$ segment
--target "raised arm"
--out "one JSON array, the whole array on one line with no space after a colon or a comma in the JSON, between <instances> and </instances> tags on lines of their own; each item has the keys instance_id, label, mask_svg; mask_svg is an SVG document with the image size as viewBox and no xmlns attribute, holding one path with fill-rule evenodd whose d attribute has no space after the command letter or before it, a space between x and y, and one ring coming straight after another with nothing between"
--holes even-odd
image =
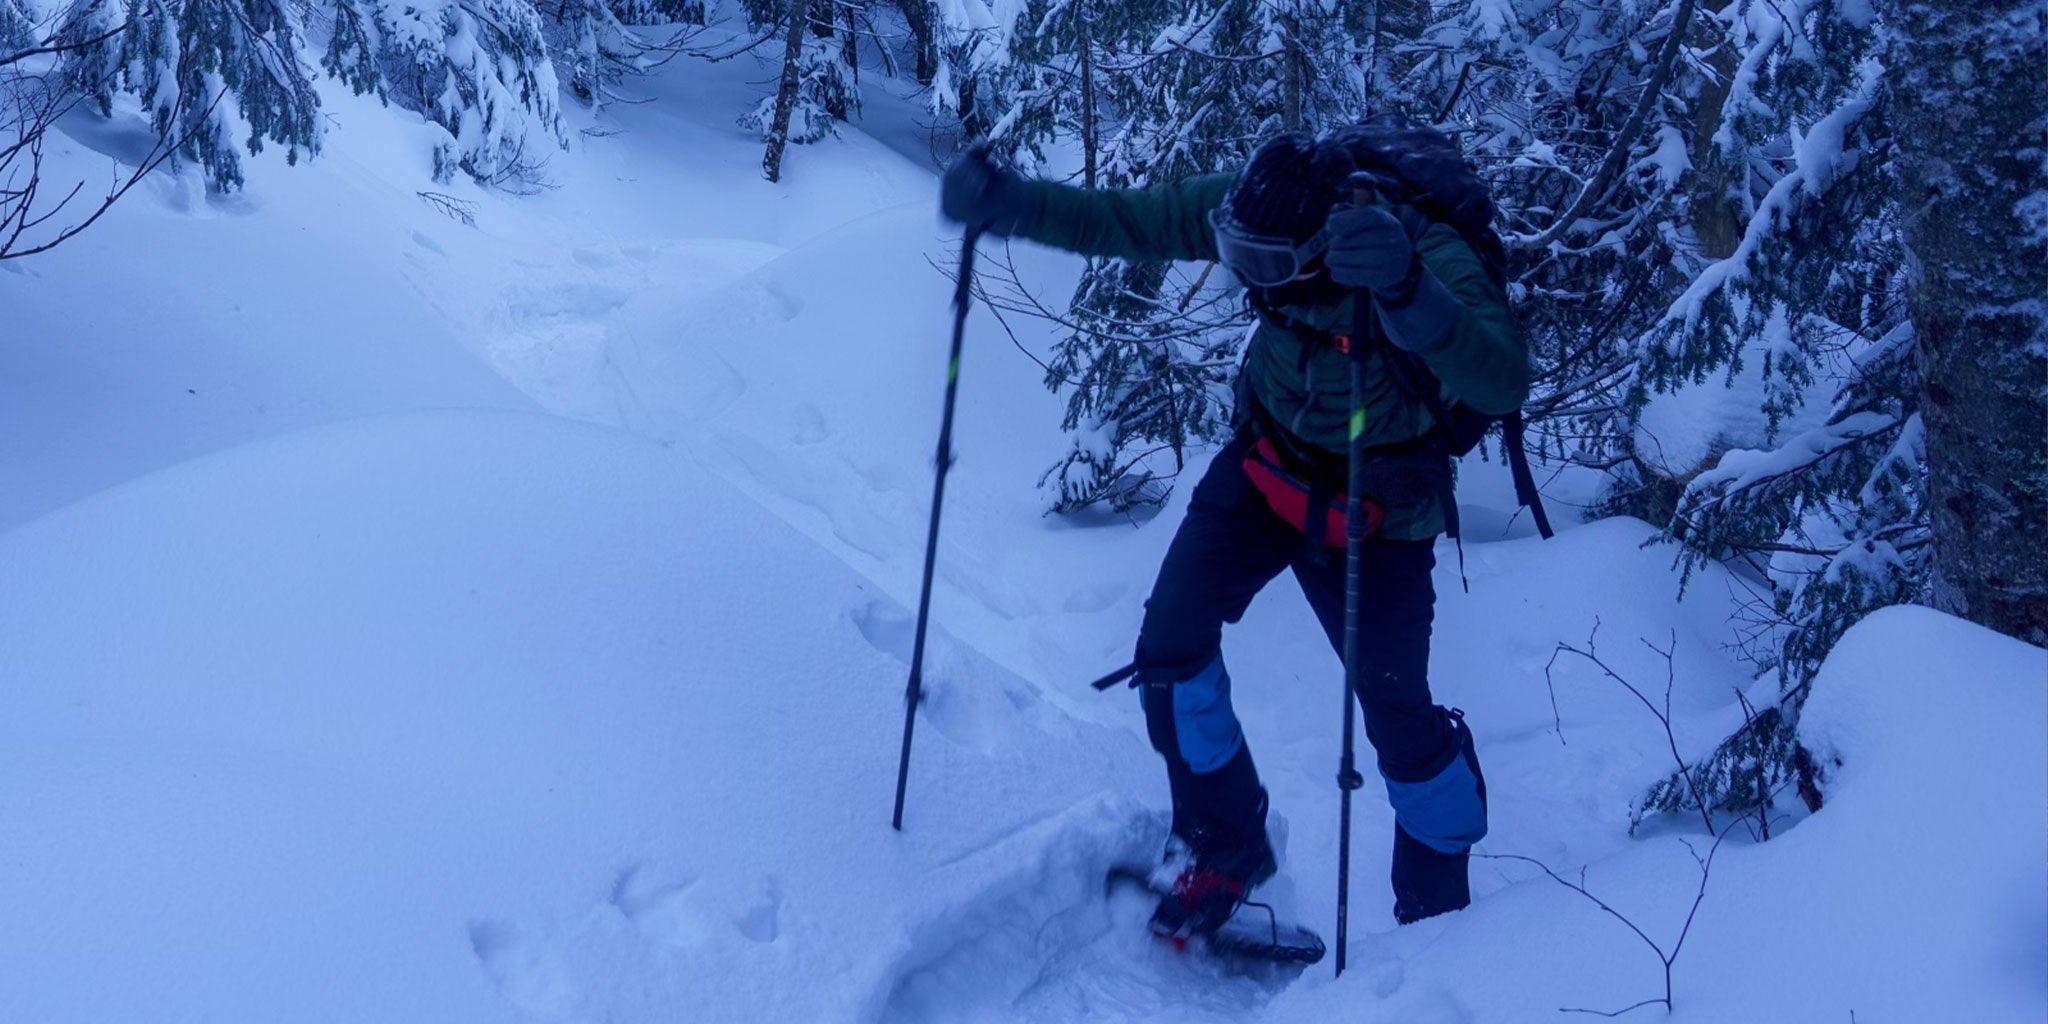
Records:
<instances>
[{"instance_id":1,"label":"raised arm","mask_svg":"<svg viewBox=\"0 0 2048 1024\"><path fill-rule=\"evenodd\" d=\"M1144 260L1205 260L1217 257L1207 222L1208 212L1221 203L1232 176L1206 175L1140 190L1088 190L1047 182L1031 181L992 160L985 149L975 148L961 155L948 169L941 182L941 213L955 222L1002 237L1016 236L1086 255L1113 256Z\"/></svg>"},{"instance_id":2,"label":"raised arm","mask_svg":"<svg viewBox=\"0 0 2048 1024\"><path fill-rule=\"evenodd\" d=\"M1198 176L1140 190L1089 190L1047 182L1027 182L1024 186L1024 213L1018 224L1018 235L1047 245L1087 255L1110 256L1141 260L1215 260L1216 248L1207 221L1209 211L1221 204L1232 177L1226 174Z\"/></svg>"}]
</instances>

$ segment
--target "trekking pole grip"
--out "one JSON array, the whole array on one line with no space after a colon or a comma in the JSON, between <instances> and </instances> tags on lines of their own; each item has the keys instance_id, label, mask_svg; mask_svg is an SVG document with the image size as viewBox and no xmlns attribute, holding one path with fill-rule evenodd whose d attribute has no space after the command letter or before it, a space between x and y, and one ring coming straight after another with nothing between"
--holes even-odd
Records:
<instances>
[{"instance_id":1,"label":"trekking pole grip","mask_svg":"<svg viewBox=\"0 0 2048 1024\"><path fill-rule=\"evenodd\" d=\"M1357 206L1377 205L1381 203L1386 192L1381 179L1376 173L1368 170L1361 170L1351 173L1347 182L1351 190L1353 204Z\"/></svg>"}]
</instances>

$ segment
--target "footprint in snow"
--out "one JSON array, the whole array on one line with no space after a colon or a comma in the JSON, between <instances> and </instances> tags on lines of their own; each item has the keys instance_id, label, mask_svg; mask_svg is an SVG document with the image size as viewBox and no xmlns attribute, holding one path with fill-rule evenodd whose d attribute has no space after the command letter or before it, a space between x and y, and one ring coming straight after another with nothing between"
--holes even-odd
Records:
<instances>
[{"instance_id":1,"label":"footprint in snow","mask_svg":"<svg viewBox=\"0 0 2048 1024\"><path fill-rule=\"evenodd\" d=\"M850 612L850 617L863 638L878 651L891 656L907 665L913 653L915 621L913 614L902 606L886 601L872 601Z\"/></svg>"},{"instance_id":2,"label":"footprint in snow","mask_svg":"<svg viewBox=\"0 0 2048 1024\"><path fill-rule=\"evenodd\" d=\"M472 949L500 992L515 1005L528 1012L546 1018L560 1018L568 1016L576 1002L576 992L565 966L552 950L509 925L488 921L471 923L469 934Z\"/></svg>"},{"instance_id":3,"label":"footprint in snow","mask_svg":"<svg viewBox=\"0 0 2048 1024\"><path fill-rule=\"evenodd\" d=\"M899 465L892 463L876 463L867 465L854 465L853 469L863 480L871 492L879 494L896 494L919 497L928 497L928 492L921 491L918 483Z\"/></svg>"},{"instance_id":4,"label":"footprint in snow","mask_svg":"<svg viewBox=\"0 0 2048 1024\"><path fill-rule=\"evenodd\" d=\"M677 881L662 881L636 864L622 870L613 887L610 903L649 939L667 945L687 948L719 941L726 925L745 939L757 943L772 943L780 937L785 900L780 880L771 874L760 880L750 892L746 887L717 886L692 875Z\"/></svg>"},{"instance_id":5,"label":"footprint in snow","mask_svg":"<svg viewBox=\"0 0 2048 1024\"><path fill-rule=\"evenodd\" d=\"M821 442L831 437L831 432L822 413L816 406L809 403L802 403L796 407L793 414L794 422L793 443L802 446L810 446Z\"/></svg>"},{"instance_id":6,"label":"footprint in snow","mask_svg":"<svg viewBox=\"0 0 2048 1024\"><path fill-rule=\"evenodd\" d=\"M1410 1024L1472 1024L1475 1015L1462 1002L1442 988L1416 992L1384 1004L1381 1008L1383 1019Z\"/></svg>"},{"instance_id":7,"label":"footprint in snow","mask_svg":"<svg viewBox=\"0 0 2048 1024\"><path fill-rule=\"evenodd\" d=\"M1043 708L1043 698L1012 676L996 671L994 664L955 643L935 627L928 634L923 666L921 717L946 738L961 747L985 753L1019 741L1019 721L1041 721L1033 717ZM867 643L908 667L915 647L915 617L911 611L888 601L872 601L848 614Z\"/></svg>"},{"instance_id":8,"label":"footprint in snow","mask_svg":"<svg viewBox=\"0 0 2048 1024\"><path fill-rule=\"evenodd\" d=\"M607 269L615 266L620 262L617 255L587 248L578 248L571 251L571 257L576 263L591 269Z\"/></svg>"},{"instance_id":9,"label":"footprint in snow","mask_svg":"<svg viewBox=\"0 0 2048 1024\"><path fill-rule=\"evenodd\" d=\"M612 905L649 939L668 945L686 947L706 942L713 937L713 931L704 924L703 916L693 904L692 890L698 880L693 876L666 882L651 877L637 864L622 870L614 885L611 900Z\"/></svg>"},{"instance_id":10,"label":"footprint in snow","mask_svg":"<svg viewBox=\"0 0 2048 1024\"><path fill-rule=\"evenodd\" d=\"M1390 999L1400 992L1405 982L1405 965L1402 959L1389 955L1375 955L1370 948L1361 948L1362 943L1354 939L1350 946L1353 959L1349 969L1358 975L1365 986L1371 990L1375 998L1382 1000Z\"/></svg>"},{"instance_id":11,"label":"footprint in snow","mask_svg":"<svg viewBox=\"0 0 2048 1024\"><path fill-rule=\"evenodd\" d=\"M784 900L779 879L772 875L764 881L760 899L735 919L733 924L742 936L757 943L772 943L779 937L781 928L780 921Z\"/></svg>"}]
</instances>

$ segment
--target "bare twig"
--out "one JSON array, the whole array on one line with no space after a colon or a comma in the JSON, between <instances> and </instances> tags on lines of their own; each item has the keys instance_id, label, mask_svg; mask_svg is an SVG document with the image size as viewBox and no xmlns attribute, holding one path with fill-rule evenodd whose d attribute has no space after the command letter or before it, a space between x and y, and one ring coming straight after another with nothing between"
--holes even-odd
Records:
<instances>
[{"instance_id":1,"label":"bare twig","mask_svg":"<svg viewBox=\"0 0 2048 1024\"><path fill-rule=\"evenodd\" d=\"M1667 682L1661 708L1632 683L1617 672L1598 656L1595 641L1600 624L1597 617L1584 649L1560 642L1553 653L1552 666L1558 654L1569 653L1585 659L1600 669L1602 673L1622 686L1649 710L1663 728L1669 751L1674 760L1679 775L1685 782L1702 815L1703 822L1709 834L1715 834L1715 829L1705 801L1699 791L1696 781L1678 748L1670 711L1671 694L1675 681L1675 629L1672 634L1669 649L1660 649L1643 639L1644 645L1664 658L1667 668ZM1546 680L1550 677L1550 665L1546 665Z\"/></svg>"},{"instance_id":2,"label":"bare twig","mask_svg":"<svg viewBox=\"0 0 2048 1024\"><path fill-rule=\"evenodd\" d=\"M123 174L117 167L114 180L96 206L77 220L41 242L25 242L27 233L57 218L84 191L84 182L77 183L53 205L39 213L34 210L41 188L44 137L61 117L82 102L83 95L74 88L52 89L47 78L39 78L33 88L16 79L6 83L14 92L13 130L18 140L0 154L0 260L20 258L45 252L85 231L154 170L173 157L210 124L210 113L226 98L226 87L214 93L188 131L181 134L160 133L135 167ZM175 124L182 120L177 110L162 123ZM26 168L13 166L25 158Z\"/></svg>"},{"instance_id":3,"label":"bare twig","mask_svg":"<svg viewBox=\"0 0 2048 1024\"><path fill-rule=\"evenodd\" d=\"M1734 692L1744 717L1743 730L1753 732L1756 728L1756 715L1753 707L1746 695L1739 687ZM1756 784L1758 793L1767 793L1769 788L1762 758L1758 758L1756 769ZM1753 838L1760 842L1768 841L1770 837L1768 816L1760 813L1758 817L1758 829Z\"/></svg>"},{"instance_id":4,"label":"bare twig","mask_svg":"<svg viewBox=\"0 0 2048 1024\"><path fill-rule=\"evenodd\" d=\"M460 222L466 226L474 228L476 224L474 213L477 207L475 202L437 192L421 191L416 193L420 198L445 215Z\"/></svg>"},{"instance_id":5,"label":"bare twig","mask_svg":"<svg viewBox=\"0 0 2048 1024\"><path fill-rule=\"evenodd\" d=\"M1673 971L1707 892L1714 860L1726 836L1724 832L1716 837L1704 857L1690 842L1684 842L1699 868L1700 878L1693 900L1679 932L1668 949L1651 937L1637 924L1587 888L1582 872L1580 881L1574 882L1562 876L1543 862L1528 856L1512 854L1473 854L1480 859L1520 862L1534 866L1559 885L1579 895L1622 924L1657 956L1663 971L1663 996L1644 1000L1620 1009L1610 1011L1582 1008L1560 1008L1559 1012L1584 1014L1613 1018L1647 1006L1663 1005L1668 1013L1674 1009Z\"/></svg>"}]
</instances>

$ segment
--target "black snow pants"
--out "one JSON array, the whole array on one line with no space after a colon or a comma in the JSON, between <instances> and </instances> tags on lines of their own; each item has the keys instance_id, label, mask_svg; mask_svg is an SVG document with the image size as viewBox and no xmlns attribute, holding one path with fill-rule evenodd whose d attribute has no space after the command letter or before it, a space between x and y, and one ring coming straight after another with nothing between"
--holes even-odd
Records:
<instances>
[{"instance_id":1,"label":"black snow pants","mask_svg":"<svg viewBox=\"0 0 2048 1024\"><path fill-rule=\"evenodd\" d=\"M1220 452L1194 492L1147 603L1137 649L1138 683L1153 744L1168 764L1175 832L1212 843L1264 842L1266 799L1230 700L1230 681L1221 656L1221 626L1239 620L1256 594L1285 569L1291 569L1333 647L1342 654L1345 577L1344 550L1314 542L1272 510L1241 467L1251 439L1242 437ZM1470 736L1460 717L1434 704L1427 677L1433 606L1434 541L1366 540L1363 551L1359 689L1366 737L1374 749L1397 819L1393 867L1396 917L1405 922L1460 908L1469 902L1466 878L1469 846L1485 833L1484 788Z\"/></svg>"}]
</instances>

